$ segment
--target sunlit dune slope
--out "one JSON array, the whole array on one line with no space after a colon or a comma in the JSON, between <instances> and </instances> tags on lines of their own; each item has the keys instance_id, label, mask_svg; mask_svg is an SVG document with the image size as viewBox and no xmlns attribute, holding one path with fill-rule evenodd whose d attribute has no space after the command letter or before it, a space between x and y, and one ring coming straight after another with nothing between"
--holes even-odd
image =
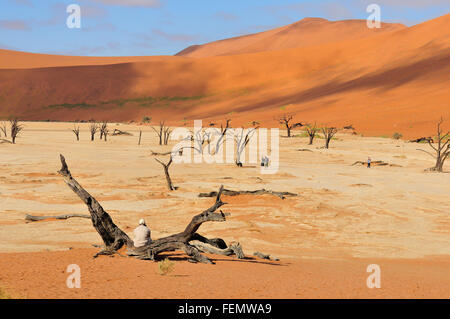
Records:
<instances>
[{"instance_id":1,"label":"sunlit dune slope","mask_svg":"<svg viewBox=\"0 0 450 319\"><path fill-rule=\"evenodd\" d=\"M246 125L255 119L264 126L277 126L275 118L284 113L295 113L298 120L340 126L352 124L360 134L387 135L398 132L407 137L428 136L434 133L434 124L441 115L450 119L450 14L409 28L401 28L356 38L351 37L337 42L318 43L298 48L199 58L181 57L148 57L144 62L13 70L0 70L0 116L4 117L13 115L32 120L141 120L143 116L151 116L154 120L163 119L179 125L183 120L198 119L219 121L230 117L235 125Z\"/></svg>"},{"instance_id":2,"label":"sunlit dune slope","mask_svg":"<svg viewBox=\"0 0 450 319\"><path fill-rule=\"evenodd\" d=\"M70 66L93 65L101 65L121 63L146 61L150 58L145 56L137 57L93 57L67 56L31 53L7 50L0 49L0 69L17 69L38 68L53 67Z\"/></svg>"},{"instance_id":3,"label":"sunlit dune slope","mask_svg":"<svg viewBox=\"0 0 450 319\"><path fill-rule=\"evenodd\" d=\"M381 29L368 29L366 20L356 20L330 21L320 18L306 18L293 24L264 32L217 41L202 45L194 45L179 52L177 56L202 57L249 53L305 47L309 46L362 38L385 32L407 28L401 24L396 24L382 23Z\"/></svg>"}]
</instances>

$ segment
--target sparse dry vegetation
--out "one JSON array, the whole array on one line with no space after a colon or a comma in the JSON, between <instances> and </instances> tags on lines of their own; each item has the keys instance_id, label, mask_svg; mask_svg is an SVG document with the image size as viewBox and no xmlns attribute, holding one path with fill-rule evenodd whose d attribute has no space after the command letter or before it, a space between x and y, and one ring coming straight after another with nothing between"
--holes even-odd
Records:
<instances>
[{"instance_id":1,"label":"sparse dry vegetation","mask_svg":"<svg viewBox=\"0 0 450 319\"><path fill-rule=\"evenodd\" d=\"M166 258L163 260L158 262L158 268L159 274L164 276L167 275L173 271L175 264L167 258Z\"/></svg>"}]
</instances>

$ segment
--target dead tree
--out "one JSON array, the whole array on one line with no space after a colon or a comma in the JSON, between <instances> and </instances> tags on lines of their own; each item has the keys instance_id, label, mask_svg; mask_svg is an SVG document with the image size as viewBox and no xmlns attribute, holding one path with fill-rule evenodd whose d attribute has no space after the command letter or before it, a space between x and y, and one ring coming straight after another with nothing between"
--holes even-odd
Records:
<instances>
[{"instance_id":1,"label":"dead tree","mask_svg":"<svg viewBox=\"0 0 450 319\"><path fill-rule=\"evenodd\" d=\"M159 138L159 145L167 145L170 135L172 132L170 128L165 126L165 121L160 121L159 130L158 130L153 127L152 128L157 134Z\"/></svg>"},{"instance_id":2,"label":"dead tree","mask_svg":"<svg viewBox=\"0 0 450 319\"><path fill-rule=\"evenodd\" d=\"M77 139L78 142L79 140L80 128L79 126L75 126L74 124L74 129L73 127L72 131L75 135Z\"/></svg>"},{"instance_id":3,"label":"dead tree","mask_svg":"<svg viewBox=\"0 0 450 319\"><path fill-rule=\"evenodd\" d=\"M305 126L301 123L291 123L291 122L293 119L293 115L286 115L286 114L279 118L278 121L279 123L285 125L287 132L287 137L291 137L291 130L292 130L297 127L300 127Z\"/></svg>"},{"instance_id":4,"label":"dead tree","mask_svg":"<svg viewBox=\"0 0 450 319\"><path fill-rule=\"evenodd\" d=\"M0 129L3 133L6 139L7 137L7 125L5 121L2 121L0 125Z\"/></svg>"},{"instance_id":5,"label":"dead tree","mask_svg":"<svg viewBox=\"0 0 450 319\"><path fill-rule=\"evenodd\" d=\"M131 136L134 135L130 133L125 131L122 131L118 129L114 129L113 133L112 134L113 136L124 135Z\"/></svg>"},{"instance_id":6,"label":"dead tree","mask_svg":"<svg viewBox=\"0 0 450 319\"><path fill-rule=\"evenodd\" d=\"M175 150L174 150L167 152L155 152L151 150L150 149L151 155L152 156L164 156L168 155L175 156L177 155L182 156L184 151L184 149L193 149L199 153L201 153L201 150L193 146L188 146L184 147L181 147Z\"/></svg>"},{"instance_id":7,"label":"dead tree","mask_svg":"<svg viewBox=\"0 0 450 319\"><path fill-rule=\"evenodd\" d=\"M166 164L159 160L160 159L155 158L155 160L163 166L164 171L167 183L168 189L171 191L176 190L176 187L174 187L169 173L169 168L172 163L172 155L170 155L170 159L168 163Z\"/></svg>"},{"instance_id":8,"label":"dead tree","mask_svg":"<svg viewBox=\"0 0 450 319\"><path fill-rule=\"evenodd\" d=\"M90 131L91 137L91 141L94 141L96 132L98 131L98 127L99 128L97 123L93 122L90 125Z\"/></svg>"},{"instance_id":9,"label":"dead tree","mask_svg":"<svg viewBox=\"0 0 450 319\"><path fill-rule=\"evenodd\" d=\"M291 115L282 115L284 116L278 119L278 120L280 124L284 124L286 127L287 133L287 137L291 137L291 134L292 124L290 124L290 123L293 118L293 116Z\"/></svg>"},{"instance_id":10,"label":"dead tree","mask_svg":"<svg viewBox=\"0 0 450 319\"><path fill-rule=\"evenodd\" d=\"M410 140L408 141L411 143L418 143L429 142L434 143L434 139L431 137L421 137L416 139Z\"/></svg>"},{"instance_id":11,"label":"dead tree","mask_svg":"<svg viewBox=\"0 0 450 319\"><path fill-rule=\"evenodd\" d=\"M337 132L338 131L337 128L333 127L326 127L322 128L322 133L324 134L325 142L325 148L327 149L329 148L329 144L331 140Z\"/></svg>"},{"instance_id":12,"label":"dead tree","mask_svg":"<svg viewBox=\"0 0 450 319\"><path fill-rule=\"evenodd\" d=\"M225 204L221 199L223 187L221 187L216 198L214 205L204 211L200 214L194 216L183 232L159 239L143 247L136 248L130 237L115 224L110 216L102 207L98 201L85 190L72 176L69 170L64 157L60 155L62 166L58 173L62 176L69 187L88 207L93 225L103 240L105 248L100 251L94 257L101 255L110 255L114 254L125 245L128 249L127 254L140 259L151 260L157 260L158 255L163 252L180 251L184 251L189 257L189 261L213 264L214 262L207 257L201 254L202 248L190 242L197 241L215 248L215 253L225 255L237 255L239 259L244 257L241 246L238 244L228 247L223 239L218 238L210 239L204 237L197 233L198 230L203 223L211 221L220 222L226 221L226 214L221 211L218 214L216 211Z\"/></svg>"},{"instance_id":13,"label":"dead tree","mask_svg":"<svg viewBox=\"0 0 450 319\"><path fill-rule=\"evenodd\" d=\"M17 118L15 118L10 120L11 130L10 129L11 140L12 144L15 144L15 141L17 137L23 129L23 126L20 124L19 123Z\"/></svg>"},{"instance_id":14,"label":"dead tree","mask_svg":"<svg viewBox=\"0 0 450 319\"><path fill-rule=\"evenodd\" d=\"M106 120L105 122L103 122L100 128L100 141L104 136L105 143L107 140L107 135L109 131L108 126L108 124Z\"/></svg>"},{"instance_id":15,"label":"dead tree","mask_svg":"<svg viewBox=\"0 0 450 319\"><path fill-rule=\"evenodd\" d=\"M236 191L227 189L223 189L222 193L225 195L229 196L248 195L265 195L263 194L273 195L280 198L281 199L285 199L287 195L288 196L292 196L293 197L298 196L298 194L287 192L279 192L263 189L252 191ZM201 193L197 196L199 197L213 197L217 196L217 192L212 192L208 193Z\"/></svg>"},{"instance_id":16,"label":"dead tree","mask_svg":"<svg viewBox=\"0 0 450 319\"><path fill-rule=\"evenodd\" d=\"M191 135L190 136L191 141L194 142L194 149L198 150L199 152L199 154L203 154L203 147L206 141L207 143L208 139L210 144L210 133L207 133L202 130L199 130L194 133L195 132L190 131Z\"/></svg>"},{"instance_id":17,"label":"dead tree","mask_svg":"<svg viewBox=\"0 0 450 319\"><path fill-rule=\"evenodd\" d=\"M448 157L450 153L450 130L444 135L441 126L443 122L442 116L437 125L437 135L436 140L437 144L435 147L430 139L427 140L429 146L433 149L434 153L419 149L418 150L426 153L436 159L436 163L434 167L427 169L431 171L443 172L443 166L445 161Z\"/></svg>"},{"instance_id":18,"label":"dead tree","mask_svg":"<svg viewBox=\"0 0 450 319\"><path fill-rule=\"evenodd\" d=\"M226 135L230 127L231 119L227 119L226 121L226 125L224 128L222 123L221 125L219 140L217 140L215 151L215 155L216 153L217 155L220 150L221 145L222 146L225 141L226 137Z\"/></svg>"},{"instance_id":19,"label":"dead tree","mask_svg":"<svg viewBox=\"0 0 450 319\"><path fill-rule=\"evenodd\" d=\"M164 145L168 145L168 143L170 136L172 132L173 131L169 128L171 127L166 127L163 132L164 136L163 141L164 139Z\"/></svg>"},{"instance_id":20,"label":"dead tree","mask_svg":"<svg viewBox=\"0 0 450 319\"><path fill-rule=\"evenodd\" d=\"M255 133L258 128L259 127L255 127L255 128L248 129L246 130L243 128L235 132L235 136L234 136L236 144L236 156L235 163L238 167L242 167L241 156L246 147ZM244 131L246 131L245 135Z\"/></svg>"},{"instance_id":21,"label":"dead tree","mask_svg":"<svg viewBox=\"0 0 450 319\"><path fill-rule=\"evenodd\" d=\"M316 123L315 122L314 126L308 125L306 125L306 131L309 137L309 145L313 145L314 138L315 138L318 131Z\"/></svg>"},{"instance_id":22,"label":"dead tree","mask_svg":"<svg viewBox=\"0 0 450 319\"><path fill-rule=\"evenodd\" d=\"M138 145L142 145L141 144L142 130L140 130L139 136Z\"/></svg>"},{"instance_id":23,"label":"dead tree","mask_svg":"<svg viewBox=\"0 0 450 319\"><path fill-rule=\"evenodd\" d=\"M90 215L78 214L67 214L55 216L35 216L27 214L25 217L25 220L35 222L35 221L52 220L66 220L70 218L85 218L90 219L91 217Z\"/></svg>"}]
</instances>

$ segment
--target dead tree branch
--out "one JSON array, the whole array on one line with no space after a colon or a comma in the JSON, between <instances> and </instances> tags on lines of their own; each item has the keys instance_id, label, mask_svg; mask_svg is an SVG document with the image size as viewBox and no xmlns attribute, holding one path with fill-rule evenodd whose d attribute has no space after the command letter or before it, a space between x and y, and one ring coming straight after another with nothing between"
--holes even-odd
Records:
<instances>
[{"instance_id":1,"label":"dead tree branch","mask_svg":"<svg viewBox=\"0 0 450 319\"><path fill-rule=\"evenodd\" d=\"M164 171L167 183L168 189L171 191L176 190L176 187L174 187L169 173L169 168L172 163L173 157L172 159L172 155L171 154L169 162L166 164L159 160L160 159L155 158L155 160L163 166Z\"/></svg>"},{"instance_id":2,"label":"dead tree branch","mask_svg":"<svg viewBox=\"0 0 450 319\"><path fill-rule=\"evenodd\" d=\"M25 217L25 220L34 222L35 221L52 220L56 219L57 220L66 220L70 218L89 218L90 220L91 216L90 215L76 214L67 214L55 216L38 216L28 215L28 213Z\"/></svg>"},{"instance_id":3,"label":"dead tree branch","mask_svg":"<svg viewBox=\"0 0 450 319\"><path fill-rule=\"evenodd\" d=\"M200 214L194 216L183 232L159 239L154 241L150 244L142 247L136 248L133 242L126 233L116 226L110 216L101 206L72 176L69 170L64 157L60 156L62 166L58 173L62 176L69 187L88 207L93 225L101 237L105 245L104 249L94 256L113 254L125 245L128 249L127 254L136 258L154 260L160 253L181 250L187 254L191 262L213 263L213 261L201 254L199 249L190 243L190 241L197 240L223 250L228 248L223 240L219 238L211 239L207 239L196 232L204 222L225 222L227 214L220 211L220 213L215 212L226 203L221 201L221 196L223 189L222 185L219 191L214 204ZM243 254L237 256L243 258Z\"/></svg>"},{"instance_id":4,"label":"dead tree branch","mask_svg":"<svg viewBox=\"0 0 450 319\"><path fill-rule=\"evenodd\" d=\"M252 191L236 191L225 189L224 188L222 194L225 195L229 196L248 195L262 195L267 194L279 197L279 198L284 199L288 196L293 197L298 196L298 194L287 192L278 192L264 189ZM197 196L199 197L213 197L217 196L217 192L212 192L208 193L201 193Z\"/></svg>"},{"instance_id":5,"label":"dead tree branch","mask_svg":"<svg viewBox=\"0 0 450 319\"><path fill-rule=\"evenodd\" d=\"M131 136L134 135L130 133L125 131L122 131L118 129L114 129L114 132L113 130L112 136L123 135Z\"/></svg>"}]
</instances>

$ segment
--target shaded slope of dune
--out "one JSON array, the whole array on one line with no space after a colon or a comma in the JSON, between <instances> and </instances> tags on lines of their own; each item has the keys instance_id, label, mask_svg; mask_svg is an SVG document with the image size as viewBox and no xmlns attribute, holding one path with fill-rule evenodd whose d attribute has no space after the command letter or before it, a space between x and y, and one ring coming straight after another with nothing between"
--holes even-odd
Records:
<instances>
[{"instance_id":1,"label":"shaded slope of dune","mask_svg":"<svg viewBox=\"0 0 450 319\"><path fill-rule=\"evenodd\" d=\"M0 116L16 115L31 120L51 120L103 119L120 121L139 120L148 115L156 119L167 119L178 125L183 119L215 119L232 118L235 125L247 124L254 119L266 126L277 125L274 118L286 112L295 113L300 121L317 121L322 124L344 125L353 124L357 131L366 134L381 134L402 133L405 137L429 135L434 132L434 124L441 115L450 119L450 14L416 26L378 33L372 36L306 46L299 48L253 53L200 58L180 57L147 57L144 62L14 70L0 70Z\"/></svg>"}]
</instances>

